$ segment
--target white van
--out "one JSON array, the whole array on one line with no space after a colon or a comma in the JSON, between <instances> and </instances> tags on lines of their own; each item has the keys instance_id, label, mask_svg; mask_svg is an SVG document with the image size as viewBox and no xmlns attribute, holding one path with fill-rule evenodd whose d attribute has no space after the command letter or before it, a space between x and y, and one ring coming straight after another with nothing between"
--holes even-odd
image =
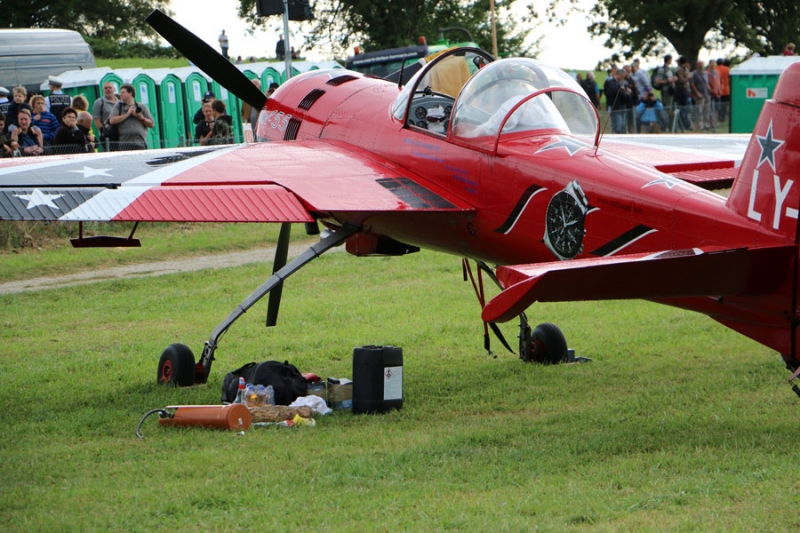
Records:
<instances>
[{"instance_id":1,"label":"white van","mask_svg":"<svg viewBox=\"0 0 800 533\"><path fill-rule=\"evenodd\" d=\"M39 87L50 75L57 76L63 72L70 70L96 68L95 58L91 48L78 32L60 29L1 29L0 34L0 86L10 89L21 84L31 91L39 92Z\"/></svg>"}]
</instances>

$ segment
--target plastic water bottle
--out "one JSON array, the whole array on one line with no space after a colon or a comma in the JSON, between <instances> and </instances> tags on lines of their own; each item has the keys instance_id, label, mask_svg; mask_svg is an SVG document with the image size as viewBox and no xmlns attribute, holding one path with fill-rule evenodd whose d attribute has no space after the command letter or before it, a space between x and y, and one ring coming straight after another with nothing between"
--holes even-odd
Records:
<instances>
[{"instance_id":1,"label":"plastic water bottle","mask_svg":"<svg viewBox=\"0 0 800 533\"><path fill-rule=\"evenodd\" d=\"M266 387L265 403L268 405L274 405L276 404L275 400L275 396L274 389L271 384Z\"/></svg>"},{"instance_id":2,"label":"plastic water bottle","mask_svg":"<svg viewBox=\"0 0 800 533\"><path fill-rule=\"evenodd\" d=\"M239 380L238 389L236 398L234 402L236 404L240 404L247 405L246 398L246 383L244 378L240 376Z\"/></svg>"}]
</instances>

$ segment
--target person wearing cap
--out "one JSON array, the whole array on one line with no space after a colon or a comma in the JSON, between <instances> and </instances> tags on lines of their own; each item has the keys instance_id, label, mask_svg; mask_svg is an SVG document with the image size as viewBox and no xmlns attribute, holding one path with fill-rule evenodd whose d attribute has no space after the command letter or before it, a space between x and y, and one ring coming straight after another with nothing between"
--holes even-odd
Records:
<instances>
[{"instance_id":1,"label":"person wearing cap","mask_svg":"<svg viewBox=\"0 0 800 533\"><path fill-rule=\"evenodd\" d=\"M72 98L68 95L63 93L61 89L63 82L61 79L54 76L48 76L48 80L50 91L50 95L45 98L45 109L57 117L61 116L64 109L71 106L72 102Z\"/></svg>"},{"instance_id":2,"label":"person wearing cap","mask_svg":"<svg viewBox=\"0 0 800 533\"><path fill-rule=\"evenodd\" d=\"M274 82L271 82L269 86L268 91L265 93L268 98L272 96L275 91L279 88L279 84Z\"/></svg>"},{"instance_id":3,"label":"person wearing cap","mask_svg":"<svg viewBox=\"0 0 800 533\"><path fill-rule=\"evenodd\" d=\"M208 103L213 103L216 99L215 94L211 91L207 91L204 95L202 101L203 104ZM195 125L199 123L205 119L204 115L201 107L196 113L193 118L193 122Z\"/></svg>"},{"instance_id":4,"label":"person wearing cap","mask_svg":"<svg viewBox=\"0 0 800 533\"><path fill-rule=\"evenodd\" d=\"M10 102L9 98L10 92L7 88L0 86L0 112L4 115L7 113ZM0 127L0 132L2 129Z\"/></svg>"}]
</instances>

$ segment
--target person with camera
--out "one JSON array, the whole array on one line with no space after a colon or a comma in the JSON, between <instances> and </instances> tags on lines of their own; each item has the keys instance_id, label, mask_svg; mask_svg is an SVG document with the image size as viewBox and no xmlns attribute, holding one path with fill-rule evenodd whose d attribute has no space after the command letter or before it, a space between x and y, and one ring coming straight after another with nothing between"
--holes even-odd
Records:
<instances>
[{"instance_id":1,"label":"person with camera","mask_svg":"<svg viewBox=\"0 0 800 533\"><path fill-rule=\"evenodd\" d=\"M139 150L148 149L147 142L148 129L154 127L154 121L150 112L146 105L135 101L135 90L132 84L123 84L120 89L120 100L115 104L108 121L111 126L116 126L118 130L119 140L116 147L112 147L112 151Z\"/></svg>"},{"instance_id":2,"label":"person with camera","mask_svg":"<svg viewBox=\"0 0 800 533\"><path fill-rule=\"evenodd\" d=\"M659 118L664 109L662 103L656 97L652 88L646 92L644 96L638 104L636 110L639 120L641 133L661 133L661 128Z\"/></svg>"}]
</instances>

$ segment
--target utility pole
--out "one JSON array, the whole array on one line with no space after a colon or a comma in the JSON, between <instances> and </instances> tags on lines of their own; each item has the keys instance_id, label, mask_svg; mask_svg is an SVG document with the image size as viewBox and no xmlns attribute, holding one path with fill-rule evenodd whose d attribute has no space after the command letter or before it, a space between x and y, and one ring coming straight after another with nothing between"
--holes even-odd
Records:
<instances>
[{"instance_id":1,"label":"utility pole","mask_svg":"<svg viewBox=\"0 0 800 533\"><path fill-rule=\"evenodd\" d=\"M496 31L495 5L494 0L490 0L491 25L492 45L492 53L495 59L498 59L497 36Z\"/></svg>"},{"instance_id":2,"label":"utility pole","mask_svg":"<svg viewBox=\"0 0 800 533\"><path fill-rule=\"evenodd\" d=\"M289 11L288 0L283 0L284 11L283 14L284 40L285 64L286 80L290 79L292 76L292 64L291 49L289 35Z\"/></svg>"}]
</instances>

